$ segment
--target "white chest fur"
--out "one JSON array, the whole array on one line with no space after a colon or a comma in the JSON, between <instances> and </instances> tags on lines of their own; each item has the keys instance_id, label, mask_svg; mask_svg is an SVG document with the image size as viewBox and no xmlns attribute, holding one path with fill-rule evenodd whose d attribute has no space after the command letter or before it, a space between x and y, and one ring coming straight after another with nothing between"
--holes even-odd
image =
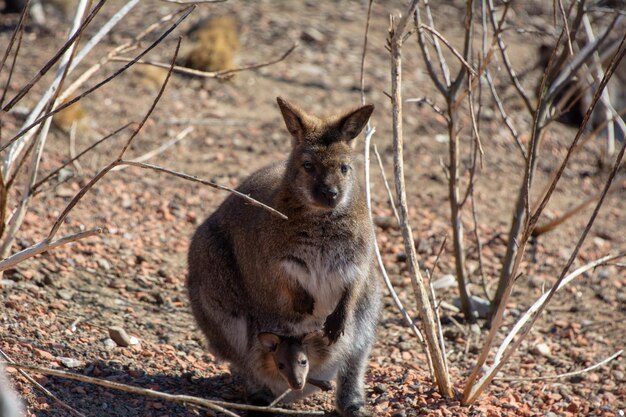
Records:
<instances>
[{"instance_id":1,"label":"white chest fur","mask_svg":"<svg viewBox=\"0 0 626 417\"><path fill-rule=\"evenodd\" d=\"M313 316L317 318L325 318L334 310L342 295L345 288L365 272L364 267L356 263L351 259L346 259L338 254L331 251L323 251L307 249L297 251L281 260L281 267L284 272L299 283L315 300Z\"/></svg>"}]
</instances>

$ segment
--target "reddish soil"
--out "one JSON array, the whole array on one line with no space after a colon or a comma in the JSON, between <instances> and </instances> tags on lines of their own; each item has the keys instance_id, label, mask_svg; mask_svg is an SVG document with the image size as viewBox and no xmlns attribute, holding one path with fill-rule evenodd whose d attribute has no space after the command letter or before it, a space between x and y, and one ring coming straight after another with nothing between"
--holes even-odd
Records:
<instances>
[{"instance_id":1,"label":"reddish soil","mask_svg":"<svg viewBox=\"0 0 626 417\"><path fill-rule=\"evenodd\" d=\"M209 353L190 313L184 285L187 247L193 229L225 199L227 193L159 173L128 168L108 175L72 210L59 235L99 226L106 227L109 233L50 251L6 271L0 285L0 348L17 362L64 369L62 357L81 361L71 372L168 392L242 402L243 384ZM243 72L227 82L174 75L157 108L129 152L136 157L168 140L189 125L194 129L188 138L154 158L150 162L234 187L254 170L288 155L290 141L275 103L277 94L291 99L313 113L330 112L359 104L359 73L366 13L366 2L272 2L265 0L199 6L179 29L148 56L164 63L172 58L176 38L205 16L233 12L241 25L241 47L236 59L238 64L261 62L280 55L296 40L301 44L284 62L255 71ZM461 406L459 399L443 400L430 381L423 351L406 327L386 291L378 335L366 379L367 399L376 416L622 416L626 405L626 365L621 357L592 372L569 378L512 382L503 379L548 376L583 369L624 348L626 337L626 268L615 263L592 270L558 293L517 353L475 406ZM441 243L450 232L447 182L439 160L447 162L446 126L428 107L405 105L405 159L411 220L423 268L432 268ZM485 107L481 121L485 153L475 190L488 291L494 293L508 226L523 167L519 152L494 107ZM557 278L593 209L588 208L556 230L540 237L523 264L501 333ZM133 69L82 101L89 119L76 139L79 150L127 122L141 120L157 92ZM56 377L35 376L40 383L66 403L89 416L190 416L207 414L193 408ZM389 14L403 11L405 1L374 3L365 71L366 100L377 106L371 123L378 129L374 137L390 179L392 171L392 150L389 59L385 46ZM118 154L130 132L126 131L81 160L82 172L70 165L73 176L61 184L53 183L34 198L13 249L13 253L40 241L73 195ZM401 299L413 314L415 304L399 229L394 224L377 166L372 164L373 201L379 243L388 271ZM604 143L597 139L576 155L546 212L546 218L555 217L597 192L607 178L607 170L598 166ZM626 183L622 181L608 198L574 266L626 249ZM13 97L62 44L69 20L50 10L47 28L28 28L8 97ZM479 353L486 331L463 323L461 316L443 308L441 312L452 380L460 393ZM161 2L142 2L112 35L107 36L75 74L96 62L108 50L130 38L176 6ZM427 96L444 106L427 76L414 38L408 39L404 55L404 98ZM540 74L534 68L537 48L548 36L510 31L506 36L516 69L529 71L523 83L531 92ZM555 123L544 142L534 196L540 193L576 130ZM27 416L64 416L68 414L9 367L9 376L28 407ZM459 46L464 2L455 1L434 6L435 24ZM513 26L552 24L551 6L519 4L510 14ZM45 175L68 158L68 135L55 127L51 132L42 166ZM478 270L469 202L464 214L472 293L485 298ZM531 120L509 89L503 99L523 139L527 138ZM287 407L333 413L333 392L316 395ZM141 344L126 348L109 344L107 328L120 325ZM434 278L455 272L450 235ZM4 50L18 17L0 15L0 50ZM16 133L24 118L13 113L2 120L2 141ZM47 75L19 105L31 108L51 79ZM110 0L92 26L98 28L124 2ZM110 62L86 84L87 89L123 64ZM469 120L463 112L461 139L466 153L469 140ZM457 294L455 287L437 292L438 298L449 303ZM494 74L499 85L507 82L504 71ZM0 74L2 86L8 73Z\"/></svg>"}]
</instances>

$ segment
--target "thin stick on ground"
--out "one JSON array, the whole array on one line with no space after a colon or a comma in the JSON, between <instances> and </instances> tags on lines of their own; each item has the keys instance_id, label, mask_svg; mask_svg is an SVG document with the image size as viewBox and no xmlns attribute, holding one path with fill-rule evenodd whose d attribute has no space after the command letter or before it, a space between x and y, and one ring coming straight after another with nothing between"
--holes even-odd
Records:
<instances>
[{"instance_id":1,"label":"thin stick on ground","mask_svg":"<svg viewBox=\"0 0 626 417\"><path fill-rule=\"evenodd\" d=\"M80 417L86 417L85 414L78 411L61 400L34 379L28 373L21 369L18 369L18 372L30 383L38 390L44 394L48 398L59 405L60 407L74 415ZM0 355L8 362L14 362L4 351L0 350Z\"/></svg>"},{"instance_id":2,"label":"thin stick on ground","mask_svg":"<svg viewBox=\"0 0 626 417\"><path fill-rule=\"evenodd\" d=\"M231 416L237 417L239 416L226 408L245 411L258 411L291 415L325 415L325 411L311 411L293 410L280 408L266 407L212 400L186 395L176 395L129 385L107 380L82 375L59 370L34 366L9 361L4 363L6 366L58 377L75 380L135 394L143 395L168 401L184 404L192 404L201 406Z\"/></svg>"},{"instance_id":3,"label":"thin stick on ground","mask_svg":"<svg viewBox=\"0 0 626 417\"><path fill-rule=\"evenodd\" d=\"M607 364L611 361L615 359L623 354L624 350L619 350L614 354L595 364L586 368L579 370L556 375L552 375L531 377L525 377L499 378L495 378L495 380L507 382L529 382L546 380L561 379L565 379L585 374L601 367Z\"/></svg>"},{"instance_id":4,"label":"thin stick on ground","mask_svg":"<svg viewBox=\"0 0 626 417\"><path fill-rule=\"evenodd\" d=\"M0 262L0 272L11 268L17 265L27 259L55 248L72 242L90 237L104 232L102 228L94 228L83 232L67 235L53 241L49 238L48 238L13 255L1 261Z\"/></svg>"}]
</instances>

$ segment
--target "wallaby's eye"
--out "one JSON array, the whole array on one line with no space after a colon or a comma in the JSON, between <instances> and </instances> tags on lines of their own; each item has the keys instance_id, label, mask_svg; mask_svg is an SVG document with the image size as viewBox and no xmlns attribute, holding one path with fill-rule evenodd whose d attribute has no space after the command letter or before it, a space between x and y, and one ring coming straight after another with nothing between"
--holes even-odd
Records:
<instances>
[{"instance_id":1,"label":"wallaby's eye","mask_svg":"<svg viewBox=\"0 0 626 417\"><path fill-rule=\"evenodd\" d=\"M299 361L299 365L302 366L306 366L308 362L306 359L303 359Z\"/></svg>"},{"instance_id":2,"label":"wallaby's eye","mask_svg":"<svg viewBox=\"0 0 626 417\"><path fill-rule=\"evenodd\" d=\"M314 166L311 162L307 161L306 160L303 164L303 168L308 172L312 172L314 170Z\"/></svg>"},{"instance_id":3,"label":"wallaby's eye","mask_svg":"<svg viewBox=\"0 0 626 417\"><path fill-rule=\"evenodd\" d=\"M347 174L350 168L350 166L346 164L342 164L340 168L341 169L341 173L345 175L346 174Z\"/></svg>"},{"instance_id":4,"label":"wallaby's eye","mask_svg":"<svg viewBox=\"0 0 626 417\"><path fill-rule=\"evenodd\" d=\"M283 363L278 363L278 369L280 370L284 370L285 368L285 364Z\"/></svg>"}]
</instances>

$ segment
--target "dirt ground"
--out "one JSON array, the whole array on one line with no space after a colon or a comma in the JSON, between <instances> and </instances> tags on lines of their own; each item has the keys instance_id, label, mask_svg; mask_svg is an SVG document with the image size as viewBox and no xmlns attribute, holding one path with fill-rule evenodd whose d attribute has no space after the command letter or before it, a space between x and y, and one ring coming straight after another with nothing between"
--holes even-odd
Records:
<instances>
[{"instance_id":1,"label":"dirt ground","mask_svg":"<svg viewBox=\"0 0 626 417\"><path fill-rule=\"evenodd\" d=\"M130 167L107 175L74 209L62 227L60 235L98 226L108 228L108 233L56 249L6 271L0 283L0 349L18 362L54 368L163 391L240 402L243 396L242 380L205 350L205 342L191 316L184 286L187 244L196 226L218 206L227 193L174 177ZM205 17L227 14L236 16L241 43L235 65L263 62L279 56L296 41L300 44L286 60L260 70L241 72L228 82L174 75L161 101L129 152L133 158L157 147L189 126L194 129L186 138L149 162L234 187L255 169L288 156L290 141L274 99L281 95L320 115L360 104L359 77L367 1L294 2L261 0L202 5L146 59L168 62L173 54L176 38ZM559 292L518 352L475 406L462 407L459 399L443 400L430 381L423 351L406 327L386 291L377 339L366 378L366 397L376 416L623 416L626 408L626 367L623 356L592 372L568 378L529 380L584 369L624 348L626 337L626 270L621 263L593 269ZM432 270L439 247L449 235L434 280L454 272L445 174L440 166L447 161L446 125L430 108L405 105L405 161L410 215L422 266ZM518 150L494 107L485 107L481 121L485 153L475 192L488 292L493 295L523 164ZM83 100L86 117L79 129L75 147L80 150L127 122L141 120L159 89L133 68ZM502 336L516 318L556 280L593 209L588 208L554 231L540 237L527 256L513 293ZM400 14L405 1L374 2L365 70L366 100L377 107L371 121L377 130L373 140L380 151L389 179L392 172L392 151L389 55L385 48L390 13ZM35 375L36 380L65 403L88 416L207 416L205 411L70 380ZM100 169L114 159L130 133L128 129L81 160L82 171L70 164L65 183L53 183L34 198L12 252L41 241L72 196ZM397 293L414 316L415 304L400 231L394 223L377 165L372 164L373 205L379 246ZM549 220L597 193L607 177L607 169L600 166L605 142L589 141L569 166L545 215ZM575 263L575 268L604 255L626 250L626 183L622 178L608 198ZM47 27L28 27L8 97L13 97L63 43L70 19L49 6ZM442 307L441 312L452 381L460 394L478 355L486 330L464 324L460 315ZM77 69L74 75L178 6L158 1L146 1L137 6ZM551 38L533 31L521 33L512 30L506 33L510 53L527 89L532 92L540 74L535 67L537 46ZM428 97L444 105L427 75L414 38L404 48L404 98ZM545 138L534 194L540 193L576 130L556 123ZM70 414L38 391L12 368L8 374L27 406L27 416L65 416ZM460 44L463 1L433 3L435 24L453 43ZM510 25L551 26L551 4L519 2L510 13ZM68 133L53 127L42 166L44 175L69 158ZM478 266L470 205L464 212L471 293L484 298ZM23 121L19 108L31 108L52 78L47 75L2 123L2 141L16 132ZM317 394L286 407L302 410L321 410L333 415L333 392ZM508 89L503 101L524 140L532 122ZM107 328L120 325L141 343L124 348L110 342ZM1 15L0 50L4 51L18 16ZM124 3L110 0L87 32L88 36ZM124 64L109 63L82 88L87 89ZM437 297L450 304L457 294L455 287L439 290ZM469 120L462 120L462 144L469 142ZM507 82L504 71L495 74L499 86ZM4 85L8 72L2 71L0 82Z\"/></svg>"}]
</instances>

